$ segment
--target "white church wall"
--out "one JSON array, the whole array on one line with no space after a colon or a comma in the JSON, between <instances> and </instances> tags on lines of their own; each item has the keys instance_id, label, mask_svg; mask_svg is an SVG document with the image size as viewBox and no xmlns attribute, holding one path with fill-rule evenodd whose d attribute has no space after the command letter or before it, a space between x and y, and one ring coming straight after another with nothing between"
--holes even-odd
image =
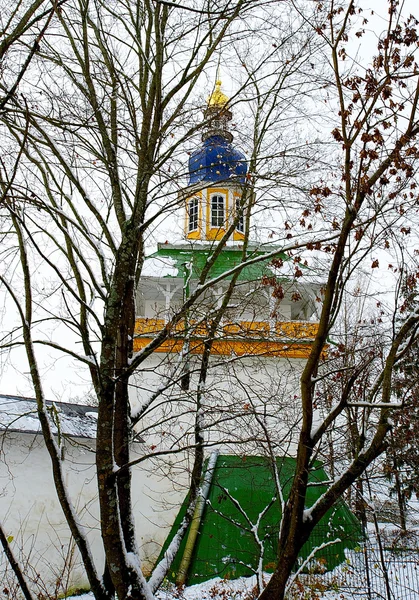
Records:
<instances>
[{"instance_id":1,"label":"white church wall","mask_svg":"<svg viewBox=\"0 0 419 600\"><path fill-rule=\"evenodd\" d=\"M49 457L41 436L28 433L5 432L1 434L0 477L0 512L2 524L7 536L12 536L11 548L23 567L30 586L35 593L46 591L58 595L68 587L83 587L88 585L81 561L64 518L54 486ZM146 573L157 558L184 497L186 481L183 485L184 465L180 471L178 462L166 457L159 460L147 461L133 468L132 495L138 542ZM90 440L82 440L81 444L67 442L63 467L68 493L74 504L89 541L98 571L103 572L104 559L100 530L99 510L97 496L94 449ZM0 550L0 580L3 586L12 588L15 580L4 554ZM140 444L133 444L132 460L144 455Z\"/></svg>"},{"instance_id":2,"label":"white church wall","mask_svg":"<svg viewBox=\"0 0 419 600\"><path fill-rule=\"evenodd\" d=\"M55 490L49 456L41 436L27 433L4 432L1 436L0 485L0 511L3 528L8 536L13 536L12 550L24 566L25 575L34 590L44 586L51 592L62 578L63 584L85 585L86 581L79 557L72 541L70 532L65 522ZM103 562L98 531L98 509L96 499L94 464L95 459L90 440L83 440L83 447L76 447L66 444L65 459L63 463L64 477L69 493L86 528L93 552L101 568ZM1 554L0 570L8 567L4 554Z\"/></svg>"},{"instance_id":3,"label":"white church wall","mask_svg":"<svg viewBox=\"0 0 419 600\"><path fill-rule=\"evenodd\" d=\"M205 441L211 445L218 444L223 453L263 454L267 446L267 437L278 453L294 455L299 428L300 406L298 391L298 380L305 363L305 359L269 357L233 357L211 356L205 388L201 387L200 410ZM138 423L136 427L148 447L160 451L193 445L200 363L200 355L192 355L187 362L190 373L188 389L182 389L181 375L186 366L178 354L155 353L148 359L143 371L137 373L130 397L135 415L140 406L149 401L155 391L160 389L161 393L156 397Z\"/></svg>"}]
</instances>

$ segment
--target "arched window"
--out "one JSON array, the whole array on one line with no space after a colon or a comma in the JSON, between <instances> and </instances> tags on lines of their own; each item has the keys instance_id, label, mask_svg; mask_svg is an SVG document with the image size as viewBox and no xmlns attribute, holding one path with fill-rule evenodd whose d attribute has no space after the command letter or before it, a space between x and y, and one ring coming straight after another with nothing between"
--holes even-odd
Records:
<instances>
[{"instance_id":1,"label":"arched window","mask_svg":"<svg viewBox=\"0 0 419 600\"><path fill-rule=\"evenodd\" d=\"M224 196L216 194L211 196L211 227L224 227L225 223L225 200Z\"/></svg>"},{"instance_id":2,"label":"arched window","mask_svg":"<svg viewBox=\"0 0 419 600\"><path fill-rule=\"evenodd\" d=\"M199 199L196 197L194 197L189 200L188 205L188 231L190 232L198 230L199 210Z\"/></svg>"},{"instance_id":3,"label":"arched window","mask_svg":"<svg viewBox=\"0 0 419 600\"><path fill-rule=\"evenodd\" d=\"M244 208L242 207L241 206L241 200L238 196L235 199L235 203L236 217L238 213L239 214L239 218L236 226L236 230L241 233L244 233L244 216L243 212Z\"/></svg>"}]
</instances>

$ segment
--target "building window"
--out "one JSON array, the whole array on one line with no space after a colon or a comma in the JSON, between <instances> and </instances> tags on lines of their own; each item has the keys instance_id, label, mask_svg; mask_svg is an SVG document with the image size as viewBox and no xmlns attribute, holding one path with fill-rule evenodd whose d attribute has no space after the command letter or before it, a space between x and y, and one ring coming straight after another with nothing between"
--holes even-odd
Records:
<instances>
[{"instance_id":1,"label":"building window","mask_svg":"<svg viewBox=\"0 0 419 600\"><path fill-rule=\"evenodd\" d=\"M199 198L195 197L190 199L188 205L188 219L189 217L188 230L190 232L198 230L199 208Z\"/></svg>"},{"instance_id":2,"label":"building window","mask_svg":"<svg viewBox=\"0 0 419 600\"><path fill-rule=\"evenodd\" d=\"M225 201L224 196L220 195L213 195L211 198L211 227L224 227L225 221Z\"/></svg>"},{"instance_id":3,"label":"building window","mask_svg":"<svg viewBox=\"0 0 419 600\"><path fill-rule=\"evenodd\" d=\"M236 196L235 203L236 217L238 213L239 214L239 218L237 223L236 226L236 230L241 233L244 233L244 216L243 212L244 208L242 207L241 206L241 198L237 197Z\"/></svg>"}]
</instances>

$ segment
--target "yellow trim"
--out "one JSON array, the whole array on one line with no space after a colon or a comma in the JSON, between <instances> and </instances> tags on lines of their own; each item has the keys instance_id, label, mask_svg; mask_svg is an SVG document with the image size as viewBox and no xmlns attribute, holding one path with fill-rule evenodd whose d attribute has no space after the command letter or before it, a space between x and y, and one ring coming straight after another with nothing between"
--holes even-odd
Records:
<instances>
[{"instance_id":1,"label":"yellow trim","mask_svg":"<svg viewBox=\"0 0 419 600\"><path fill-rule=\"evenodd\" d=\"M201 190L185 198L184 230L186 239L197 240L219 241L225 233L229 222L235 215L235 207L236 199L241 199L241 194L236 192L232 192L232 205L230 202L230 196L228 188L221 188L216 187L205 190L205 195ZM225 218L223 227L211 227L211 195L219 194L223 196L225 200ZM191 232L189 230L189 201L195 197L199 199L198 223L198 229ZM235 241L243 241L245 237L244 233L234 230L231 238ZM206 214L205 231L203 221L204 213L204 209Z\"/></svg>"},{"instance_id":2,"label":"yellow trim","mask_svg":"<svg viewBox=\"0 0 419 600\"><path fill-rule=\"evenodd\" d=\"M293 321L288 321L284 322L276 322L275 326L276 334L281 337L284 336L286 337L299 339L304 338L313 338L317 335L319 324L318 323Z\"/></svg>"},{"instance_id":3,"label":"yellow trim","mask_svg":"<svg viewBox=\"0 0 419 600\"><path fill-rule=\"evenodd\" d=\"M237 323L225 323L218 339L214 341L211 352L215 355L229 355L233 353L238 356L249 355L262 356L278 356L292 358L307 358L311 350L312 343L318 330L318 323L314 323L294 321L276 323L272 333L269 322L265 321L242 321ZM153 339L152 335L162 330L165 325L164 319L156 319L136 318L134 349L135 353L148 345ZM190 335L191 339L189 351L193 354L202 354L204 347L203 338L208 335L208 325L204 322L192 322L188 323L191 328ZM170 353L181 352L185 340L171 337L164 342L154 351ZM184 333L184 322L180 321L176 325L173 332L174 336ZM327 347L323 352L323 357L327 356Z\"/></svg>"},{"instance_id":4,"label":"yellow trim","mask_svg":"<svg viewBox=\"0 0 419 600\"><path fill-rule=\"evenodd\" d=\"M302 321L292 321L276 322L272 333L269 321L240 321L238 322L228 322L223 324L223 335L231 336L236 335L239 337L243 335L257 335L283 338L292 339L314 339L318 330L318 323ZM137 317L135 325L135 335L140 335L160 332L165 327L165 319ZM190 321L189 325L193 330L193 335L198 335L206 336L208 332L206 321ZM174 330L178 332L184 330L184 321L180 320L176 325Z\"/></svg>"},{"instance_id":5,"label":"yellow trim","mask_svg":"<svg viewBox=\"0 0 419 600\"><path fill-rule=\"evenodd\" d=\"M223 328L224 334L236 334L240 336L245 335L255 336L257 335L265 337L265 336L269 336L270 330L270 326L269 322L263 321L254 321L250 322L246 321L242 321L238 323L226 323Z\"/></svg>"},{"instance_id":6,"label":"yellow trim","mask_svg":"<svg viewBox=\"0 0 419 600\"><path fill-rule=\"evenodd\" d=\"M201 239L201 235L199 229L191 232L188 232L186 238L187 236L187 239L195 240L199 240Z\"/></svg>"},{"instance_id":7,"label":"yellow trim","mask_svg":"<svg viewBox=\"0 0 419 600\"><path fill-rule=\"evenodd\" d=\"M308 359L311 350L311 343L305 344L294 342L291 344L282 342L251 340L247 341L227 340L215 340L211 349L211 354L223 356L228 356L233 354L237 356L260 356ZM155 351L159 353L180 353L184 344L184 340L169 339L162 343ZM203 340L194 340L189 342L189 352L192 354L202 354L204 350L204 344ZM135 338L133 346L135 353L146 347L154 338ZM322 354L324 359L328 354L325 349Z\"/></svg>"},{"instance_id":8,"label":"yellow trim","mask_svg":"<svg viewBox=\"0 0 419 600\"><path fill-rule=\"evenodd\" d=\"M240 232L235 230L233 233L233 240L236 241L244 241L245 237L245 235L244 234Z\"/></svg>"},{"instance_id":9,"label":"yellow trim","mask_svg":"<svg viewBox=\"0 0 419 600\"><path fill-rule=\"evenodd\" d=\"M139 335L149 333L156 333L160 331L164 328L165 324L165 320L156 318L137 318L135 323L135 327L134 331L135 335Z\"/></svg>"}]
</instances>

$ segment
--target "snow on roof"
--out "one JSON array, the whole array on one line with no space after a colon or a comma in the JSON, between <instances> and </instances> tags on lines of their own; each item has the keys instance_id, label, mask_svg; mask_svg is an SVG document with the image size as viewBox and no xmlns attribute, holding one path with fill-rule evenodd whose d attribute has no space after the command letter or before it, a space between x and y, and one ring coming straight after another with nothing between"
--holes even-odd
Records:
<instances>
[{"instance_id":1,"label":"snow on roof","mask_svg":"<svg viewBox=\"0 0 419 600\"><path fill-rule=\"evenodd\" d=\"M173 277L177 277L178 270L176 266L176 262L173 258L169 257L159 257L151 256L146 259L143 267L142 276Z\"/></svg>"},{"instance_id":2,"label":"snow on roof","mask_svg":"<svg viewBox=\"0 0 419 600\"><path fill-rule=\"evenodd\" d=\"M6 395L0 395L0 430L6 431L32 433L39 433L41 430L37 412L35 399L23 397ZM57 402L46 401L47 407L51 408L55 405L58 415L61 432L64 435L73 437L95 439L96 435L97 408L92 406ZM53 420L57 418L53 412L51 421L53 434L57 434L57 427Z\"/></svg>"}]
</instances>

